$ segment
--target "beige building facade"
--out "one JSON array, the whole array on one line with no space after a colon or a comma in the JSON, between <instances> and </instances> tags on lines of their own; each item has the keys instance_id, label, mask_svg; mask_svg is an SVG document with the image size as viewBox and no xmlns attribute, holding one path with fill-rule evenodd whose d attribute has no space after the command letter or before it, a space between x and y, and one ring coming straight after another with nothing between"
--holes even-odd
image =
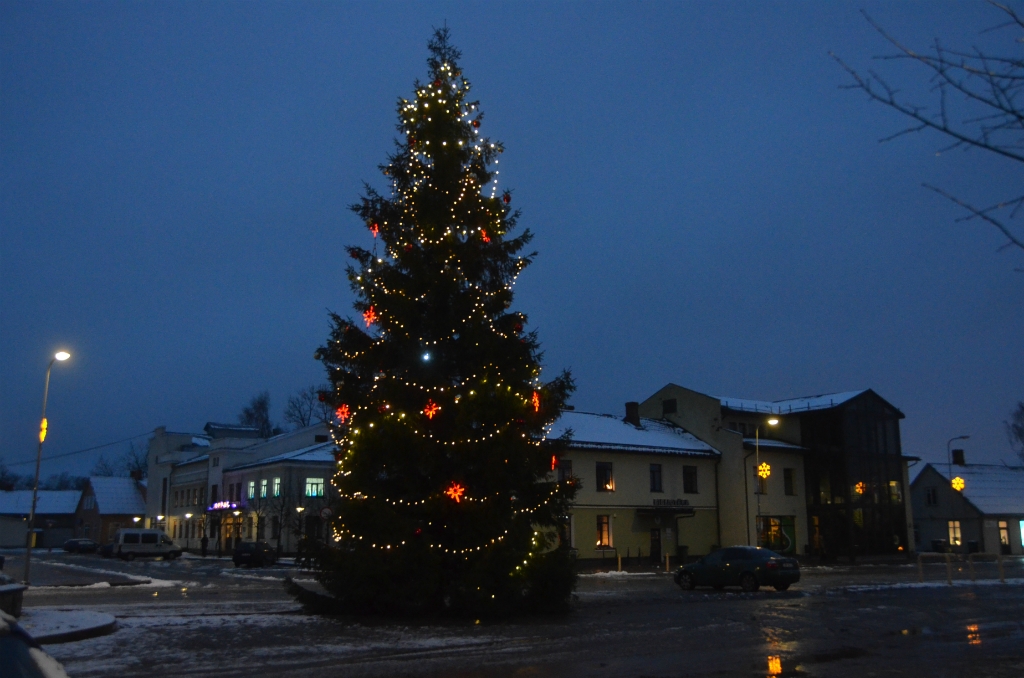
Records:
<instances>
[{"instance_id":1,"label":"beige building facade","mask_svg":"<svg viewBox=\"0 0 1024 678\"><path fill-rule=\"evenodd\" d=\"M576 498L568 519L570 542L582 562L614 560L619 557L660 563L665 556L704 555L720 545L720 529L716 498L716 468L719 452L678 427L658 421L635 418L627 420L610 415L565 411L553 427L549 437L558 437L567 431L572 430L572 442L557 460L557 471L560 481L572 476L577 482Z\"/></svg>"}]
</instances>

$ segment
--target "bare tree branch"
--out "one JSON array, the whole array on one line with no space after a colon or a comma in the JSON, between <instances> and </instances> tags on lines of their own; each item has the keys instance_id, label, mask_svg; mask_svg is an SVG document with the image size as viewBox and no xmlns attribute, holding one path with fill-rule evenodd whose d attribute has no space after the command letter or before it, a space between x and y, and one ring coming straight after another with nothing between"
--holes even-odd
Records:
<instances>
[{"instance_id":1,"label":"bare tree branch","mask_svg":"<svg viewBox=\"0 0 1024 678\"><path fill-rule=\"evenodd\" d=\"M909 60L925 67L931 73L932 91L937 94L937 109L930 110L925 106L910 101L879 74L869 69L864 76L833 53L829 53L852 78L852 83L842 89L857 89L866 93L870 99L883 104L912 120L913 124L880 140L885 143L911 133L933 130L951 139L952 143L940 149L940 153L960 147L979 149L1024 165L1024 83L1024 57L990 55L975 47L968 51L948 49L935 39L930 53L919 53L901 43L862 10L867 21L898 53L874 57L880 61ZM977 208L941 189L925 185L969 212L964 221L978 218L994 226L1008 239L1000 250L1010 247L1024 251L1024 236L1017 234L1008 222L996 216L998 210L1009 210L1009 220L1017 217L1024 197L1001 202L988 208ZM1024 19L1008 6L990 0L989 4L1004 13L1009 19L985 32L1014 27L1024 30ZM956 94L958 106L979 109L975 114L961 118L951 115L949 94ZM1024 37L1014 41L1017 46L1024 45Z\"/></svg>"}]
</instances>

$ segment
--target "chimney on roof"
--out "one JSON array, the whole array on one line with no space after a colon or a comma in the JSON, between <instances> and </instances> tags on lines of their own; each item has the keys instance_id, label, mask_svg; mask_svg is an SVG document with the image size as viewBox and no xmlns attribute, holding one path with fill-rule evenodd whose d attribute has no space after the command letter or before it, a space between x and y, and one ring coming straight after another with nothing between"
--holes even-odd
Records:
<instances>
[{"instance_id":1,"label":"chimney on roof","mask_svg":"<svg viewBox=\"0 0 1024 678\"><path fill-rule=\"evenodd\" d=\"M639 414L639 403L635 401L625 402L625 409L626 413L624 419L625 422L633 425L639 428L641 426Z\"/></svg>"},{"instance_id":2,"label":"chimney on roof","mask_svg":"<svg viewBox=\"0 0 1024 678\"><path fill-rule=\"evenodd\" d=\"M965 461L964 450L962 449L952 449L952 463L955 465L962 466L966 465Z\"/></svg>"}]
</instances>

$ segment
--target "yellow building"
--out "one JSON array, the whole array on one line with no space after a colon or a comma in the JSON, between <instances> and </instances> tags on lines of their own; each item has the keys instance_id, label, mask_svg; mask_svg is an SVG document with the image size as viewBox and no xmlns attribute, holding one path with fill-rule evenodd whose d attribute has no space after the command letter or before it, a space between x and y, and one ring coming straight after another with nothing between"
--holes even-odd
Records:
<instances>
[{"instance_id":1,"label":"yellow building","mask_svg":"<svg viewBox=\"0 0 1024 678\"><path fill-rule=\"evenodd\" d=\"M618 555L661 562L664 555L705 554L721 543L717 505L716 468L720 455L716 450L679 427L666 422L640 419L633 410L633 418L626 420L614 416L567 411L555 423L548 438L556 438L571 430L573 440L558 461L557 472L561 480L572 475L579 483L575 503L569 518L570 538L580 560L615 559Z\"/></svg>"}]
</instances>

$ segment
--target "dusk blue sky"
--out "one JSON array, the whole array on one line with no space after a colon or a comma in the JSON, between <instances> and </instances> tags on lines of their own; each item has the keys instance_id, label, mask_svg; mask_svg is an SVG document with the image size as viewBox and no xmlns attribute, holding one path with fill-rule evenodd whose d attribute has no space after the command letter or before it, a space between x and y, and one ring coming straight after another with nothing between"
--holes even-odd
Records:
<instances>
[{"instance_id":1,"label":"dusk blue sky","mask_svg":"<svg viewBox=\"0 0 1024 678\"><path fill-rule=\"evenodd\" d=\"M909 64L871 62L891 50L858 12L861 8L910 45L924 50L932 39L1019 55L1010 31L981 33L1002 18L984 3L462 3L1 2L0 12L0 454L13 471L31 473L35 447L45 368L54 351L65 347L74 357L53 369L45 456L62 454L166 427L199 432L206 421L233 421L252 395L269 389L276 422L290 394L325 377L312 354L328 335L328 309L351 313L344 246L371 243L370 235L347 206L359 198L362 180L387 188L377 169L393 146L396 101L424 76L430 30L446 21L486 116L482 132L505 143L499 177L536 236L537 262L518 279L516 304L540 333L549 377L568 366L577 379L576 409L621 414L626 400L642 400L669 381L714 395L770 399L871 388L903 411L903 451L930 460L945 460L947 438L964 433L969 461L1015 460L1002 424L1024 392L1024 265L1020 252L996 252L1002 241L991 226L955 222L961 211L920 184L929 182L982 205L1019 194L1021 167L975 151L936 154L946 140L929 133L878 143L906 125L898 115L852 90L829 50L857 68L877 68L893 82L929 101L923 73ZM63 470L87 474L98 451L43 464L43 476Z\"/></svg>"}]
</instances>

